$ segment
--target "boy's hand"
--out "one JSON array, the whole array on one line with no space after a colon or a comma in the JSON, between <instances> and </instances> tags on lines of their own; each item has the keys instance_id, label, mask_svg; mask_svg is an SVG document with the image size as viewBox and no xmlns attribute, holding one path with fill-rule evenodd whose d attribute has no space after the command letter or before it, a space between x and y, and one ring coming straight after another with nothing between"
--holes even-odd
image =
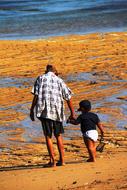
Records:
<instances>
[{"instance_id":1,"label":"boy's hand","mask_svg":"<svg viewBox=\"0 0 127 190\"><path fill-rule=\"evenodd\" d=\"M104 136L101 135L100 142L103 142L104 140Z\"/></svg>"},{"instance_id":2,"label":"boy's hand","mask_svg":"<svg viewBox=\"0 0 127 190\"><path fill-rule=\"evenodd\" d=\"M104 135L104 131L101 131L101 136L103 139Z\"/></svg>"},{"instance_id":3,"label":"boy's hand","mask_svg":"<svg viewBox=\"0 0 127 190\"><path fill-rule=\"evenodd\" d=\"M75 119L71 117L70 116L67 120L67 123L69 123L73 124L75 121Z\"/></svg>"}]
</instances>

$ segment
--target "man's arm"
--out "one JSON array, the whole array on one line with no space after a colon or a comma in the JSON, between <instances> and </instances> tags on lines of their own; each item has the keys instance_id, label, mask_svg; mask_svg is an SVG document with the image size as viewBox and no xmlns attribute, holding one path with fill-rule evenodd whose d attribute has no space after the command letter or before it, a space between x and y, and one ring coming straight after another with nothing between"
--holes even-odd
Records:
<instances>
[{"instance_id":1,"label":"man's arm","mask_svg":"<svg viewBox=\"0 0 127 190\"><path fill-rule=\"evenodd\" d=\"M75 113L74 108L72 102L72 100L70 98L68 101L67 99L67 104L70 110L71 114L69 118L71 119L75 119Z\"/></svg>"},{"instance_id":2,"label":"man's arm","mask_svg":"<svg viewBox=\"0 0 127 190\"><path fill-rule=\"evenodd\" d=\"M30 112L30 117L32 121L36 120L34 118L34 108L37 102L37 100L38 96L36 95L35 94L31 105Z\"/></svg>"}]
</instances>

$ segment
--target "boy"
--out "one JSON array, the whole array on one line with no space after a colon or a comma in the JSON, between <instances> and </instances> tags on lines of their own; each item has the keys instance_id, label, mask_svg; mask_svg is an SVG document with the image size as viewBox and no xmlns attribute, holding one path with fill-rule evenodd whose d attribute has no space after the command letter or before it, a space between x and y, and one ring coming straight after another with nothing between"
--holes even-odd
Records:
<instances>
[{"instance_id":1,"label":"boy","mask_svg":"<svg viewBox=\"0 0 127 190\"><path fill-rule=\"evenodd\" d=\"M95 162L96 154L96 147L95 142L97 141L98 137L98 133L96 129L96 125L100 130L102 138L104 133L103 126L100 121L98 116L97 115L97 114L91 112L91 102L87 100L82 100L79 104L79 109L77 110L82 112L78 117L77 119L68 119L68 123L69 122L75 125L81 124L81 133L82 131L84 141L88 150L89 156L89 160L88 158L87 162Z\"/></svg>"}]
</instances>

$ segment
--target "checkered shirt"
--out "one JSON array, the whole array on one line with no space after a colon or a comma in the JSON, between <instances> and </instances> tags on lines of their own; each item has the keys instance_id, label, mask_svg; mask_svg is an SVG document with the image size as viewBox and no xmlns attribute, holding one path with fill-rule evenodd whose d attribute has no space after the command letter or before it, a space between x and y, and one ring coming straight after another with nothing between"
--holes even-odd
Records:
<instances>
[{"instance_id":1,"label":"checkered shirt","mask_svg":"<svg viewBox=\"0 0 127 190\"><path fill-rule=\"evenodd\" d=\"M57 121L61 121L61 122L65 120L64 109L64 100L69 100L71 97L72 93L70 89L67 86L62 79L58 77L52 72L48 72L48 73L38 77L36 80L34 85L32 89L32 94L33 94L38 96L37 100L36 109L36 113L37 117L41 117L46 118Z\"/></svg>"}]
</instances>

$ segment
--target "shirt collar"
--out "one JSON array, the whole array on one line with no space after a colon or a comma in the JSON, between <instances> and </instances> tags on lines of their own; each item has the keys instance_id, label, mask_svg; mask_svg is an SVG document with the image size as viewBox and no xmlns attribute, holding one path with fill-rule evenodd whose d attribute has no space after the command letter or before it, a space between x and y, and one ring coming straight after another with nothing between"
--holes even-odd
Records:
<instances>
[{"instance_id":1,"label":"shirt collar","mask_svg":"<svg viewBox=\"0 0 127 190\"><path fill-rule=\"evenodd\" d=\"M54 72L48 71L50 72L46 73L48 76L55 76Z\"/></svg>"}]
</instances>

